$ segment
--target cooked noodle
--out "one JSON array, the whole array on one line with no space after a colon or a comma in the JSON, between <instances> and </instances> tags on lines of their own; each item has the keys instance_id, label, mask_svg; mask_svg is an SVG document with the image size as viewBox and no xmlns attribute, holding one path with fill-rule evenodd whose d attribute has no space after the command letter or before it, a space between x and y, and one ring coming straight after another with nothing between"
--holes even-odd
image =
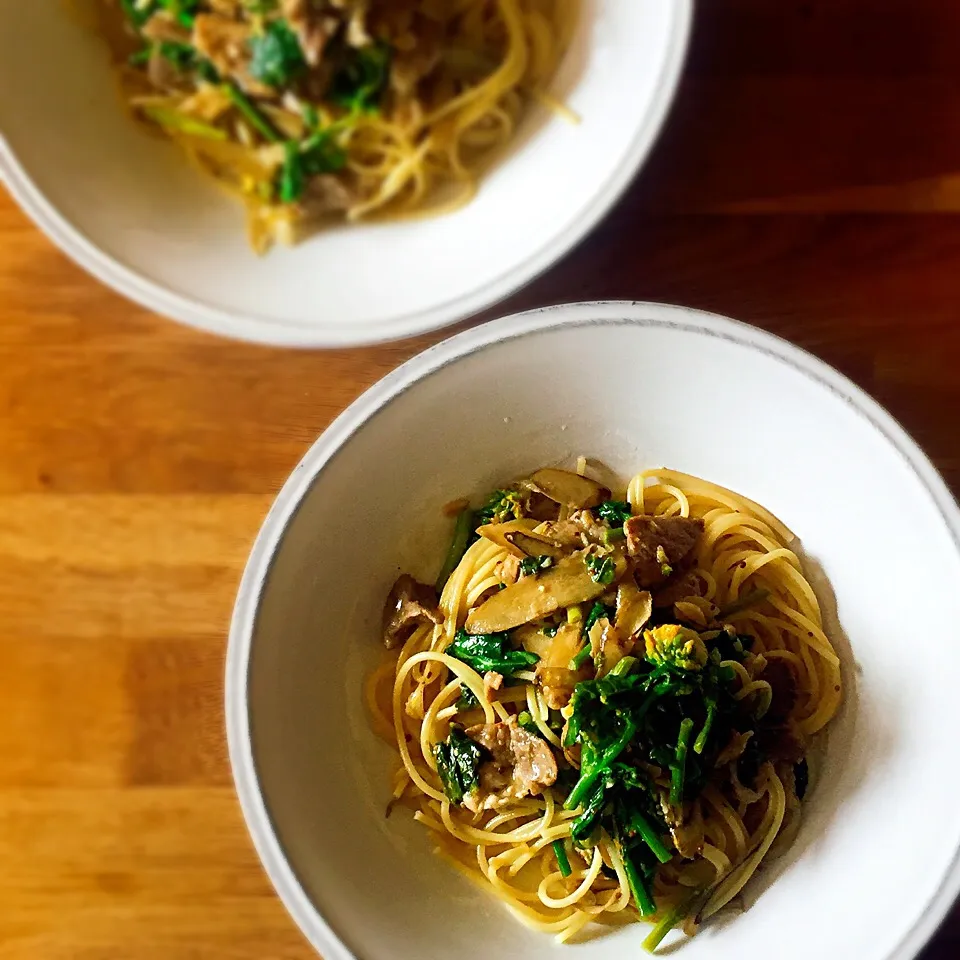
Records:
<instances>
[{"instance_id":1,"label":"cooked noodle","mask_svg":"<svg viewBox=\"0 0 960 960\"><path fill-rule=\"evenodd\" d=\"M251 242L261 252L276 240L291 242L304 230L333 215L352 221L370 218L391 219L447 212L468 202L475 195L480 177L513 136L531 101L572 116L546 92L575 28L581 0L347 0L247 2L243 0L100 0L115 17L126 15L129 35L118 43L115 19L107 31L121 56L124 92L133 111L176 141L193 163L246 205Z\"/></svg>"},{"instance_id":2,"label":"cooked noodle","mask_svg":"<svg viewBox=\"0 0 960 960\"><path fill-rule=\"evenodd\" d=\"M562 736L539 683L520 678L522 697L509 685L492 690L482 674L446 651L469 613L498 586L511 551L483 535L468 548L448 578L439 599L442 623L420 625L404 643L398 657L374 674L367 697L378 731L392 728L401 763L394 794L432 833L435 850L498 897L522 923L566 941L591 921L610 922L638 915L619 844L603 829L585 845L572 843L571 831L582 808L564 809L567 791L557 782L536 794L475 812L450 800L437 771L437 745L446 740L462 688L468 688L477 704L460 708L459 723L490 725L528 711L529 727L560 754ZM700 584L697 594L678 601L668 616L670 622L684 621L708 640L720 628L749 640L749 653L724 663L734 701L747 703L761 718L769 708L779 672L769 665L779 661L796 683L787 723L805 749L836 713L841 699L840 663L824 631L818 601L804 574L791 532L766 509L735 493L684 473L662 469L643 472L631 481L626 494L635 516L702 518L703 530L688 570ZM684 803L684 825L702 839L696 856L682 857L677 852L656 870L651 886L659 938L672 924L683 922L688 933L738 896L778 838L795 830L803 788L796 781L800 767L772 750L760 763L749 784L740 781L744 766L737 758L723 764L723 750L699 794ZM563 876L555 841L560 841L571 869ZM651 777L667 791L670 772L653 773ZM527 520L526 529L543 530L536 520Z\"/></svg>"}]
</instances>

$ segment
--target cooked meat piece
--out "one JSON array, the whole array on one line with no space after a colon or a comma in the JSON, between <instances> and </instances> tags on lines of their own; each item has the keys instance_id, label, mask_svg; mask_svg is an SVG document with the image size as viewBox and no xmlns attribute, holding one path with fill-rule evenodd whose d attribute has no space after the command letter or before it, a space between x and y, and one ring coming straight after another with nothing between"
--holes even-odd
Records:
<instances>
[{"instance_id":1,"label":"cooked meat piece","mask_svg":"<svg viewBox=\"0 0 960 960\"><path fill-rule=\"evenodd\" d=\"M597 523L589 509L575 511L567 520L545 523L540 535L549 539L565 548L578 550L591 545L606 545L607 528Z\"/></svg>"},{"instance_id":2,"label":"cooked meat piece","mask_svg":"<svg viewBox=\"0 0 960 960\"><path fill-rule=\"evenodd\" d=\"M592 511L588 508L573 512L569 519L581 528L585 543L603 544L607 542L608 530L606 526L597 522Z\"/></svg>"},{"instance_id":3,"label":"cooked meat piece","mask_svg":"<svg viewBox=\"0 0 960 960\"><path fill-rule=\"evenodd\" d=\"M497 563L495 570L495 574L503 584L514 584L519 580L520 574L520 560L515 556L509 555Z\"/></svg>"},{"instance_id":4,"label":"cooked meat piece","mask_svg":"<svg viewBox=\"0 0 960 960\"><path fill-rule=\"evenodd\" d=\"M331 174L322 174L312 177L307 181L302 199L300 201L306 215L319 217L345 211L353 204L355 199L353 194L340 178Z\"/></svg>"},{"instance_id":5,"label":"cooked meat piece","mask_svg":"<svg viewBox=\"0 0 960 960\"><path fill-rule=\"evenodd\" d=\"M487 671L483 678L484 692L489 701L493 694L502 687L504 678L502 674L494 671Z\"/></svg>"},{"instance_id":6,"label":"cooked meat piece","mask_svg":"<svg viewBox=\"0 0 960 960\"><path fill-rule=\"evenodd\" d=\"M679 565L688 558L696 546L704 529L704 523L700 518L633 516L626 521L624 528L627 538L628 553L634 560L634 571L637 584L642 588L658 587L664 584Z\"/></svg>"},{"instance_id":7,"label":"cooked meat piece","mask_svg":"<svg viewBox=\"0 0 960 960\"><path fill-rule=\"evenodd\" d=\"M758 679L762 680L770 684L772 691L771 705L762 719L763 725L779 726L785 723L791 715L798 699L797 678L789 662L783 658L777 657L769 659Z\"/></svg>"},{"instance_id":8,"label":"cooked meat piece","mask_svg":"<svg viewBox=\"0 0 960 960\"><path fill-rule=\"evenodd\" d=\"M673 574L663 586L653 592L653 605L655 609L660 609L670 607L676 602L692 596L702 596L704 588L702 581L695 573L688 571Z\"/></svg>"},{"instance_id":9,"label":"cooked meat piece","mask_svg":"<svg viewBox=\"0 0 960 960\"><path fill-rule=\"evenodd\" d=\"M195 18L192 39L193 44L202 55L211 61L221 75L232 76L246 92L259 96L269 96L274 93L273 89L257 81L249 72L251 56L249 41L252 35L252 27L248 24L234 21L215 14L200 14Z\"/></svg>"},{"instance_id":10,"label":"cooked meat piece","mask_svg":"<svg viewBox=\"0 0 960 960\"><path fill-rule=\"evenodd\" d=\"M479 788L464 798L464 805L475 812L485 809L495 809L514 800L528 796L541 794L544 788L554 783L558 773L556 760L548 744L542 739L519 727L512 716L508 721L474 726L465 731L468 736L487 750L492 758L479 765Z\"/></svg>"},{"instance_id":11,"label":"cooked meat piece","mask_svg":"<svg viewBox=\"0 0 960 960\"><path fill-rule=\"evenodd\" d=\"M383 640L386 647L391 649L405 642L417 627L425 623L441 624L443 619L439 609L435 588L418 582L408 574L403 574L397 579L388 596L383 610Z\"/></svg>"}]
</instances>

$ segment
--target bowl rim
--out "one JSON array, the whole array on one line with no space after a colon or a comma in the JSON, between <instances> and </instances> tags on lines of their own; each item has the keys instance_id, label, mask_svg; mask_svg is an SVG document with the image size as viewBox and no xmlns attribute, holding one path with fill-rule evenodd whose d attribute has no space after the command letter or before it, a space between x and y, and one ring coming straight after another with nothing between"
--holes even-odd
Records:
<instances>
[{"instance_id":1,"label":"bowl rim","mask_svg":"<svg viewBox=\"0 0 960 960\"><path fill-rule=\"evenodd\" d=\"M618 168L598 189L580 216L573 218L569 229L551 238L530 256L484 287L429 308L359 326L342 325L332 321L309 324L229 311L174 291L150 279L105 252L82 233L43 194L0 131L0 181L35 224L68 257L107 286L145 308L193 328L233 339L267 345L306 348L329 348L389 342L447 327L493 306L527 285L567 254L611 211L633 180L657 141L677 92L692 33L694 0L673 0L668 45L657 91L644 122L640 125Z\"/></svg>"},{"instance_id":2,"label":"bowl rim","mask_svg":"<svg viewBox=\"0 0 960 960\"><path fill-rule=\"evenodd\" d=\"M229 760L243 815L261 862L280 899L310 944L328 960L357 960L306 895L274 832L259 781L251 743L247 685L251 648L261 591L287 527L315 479L359 429L414 385L443 368L499 343L558 328L621 325L671 328L716 337L757 352L786 365L835 395L882 435L931 497L958 552L960 548L960 507L932 462L894 417L851 380L810 353L773 334L729 318L691 308L641 301L592 301L541 308L497 319L450 337L411 358L368 389L336 417L305 454L279 492L260 529L243 574L229 630L226 664L225 709ZM960 893L960 852L957 848L939 886L904 937L889 952L884 960L913 960L936 931Z\"/></svg>"}]
</instances>

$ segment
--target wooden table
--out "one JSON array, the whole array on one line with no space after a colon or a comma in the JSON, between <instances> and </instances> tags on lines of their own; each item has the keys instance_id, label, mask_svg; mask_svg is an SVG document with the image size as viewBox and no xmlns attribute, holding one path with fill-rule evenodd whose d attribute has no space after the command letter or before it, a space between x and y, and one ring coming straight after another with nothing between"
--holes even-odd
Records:
<instances>
[{"instance_id":1,"label":"wooden table","mask_svg":"<svg viewBox=\"0 0 960 960\"><path fill-rule=\"evenodd\" d=\"M307 960L312 954L265 881L239 816L225 756L221 709L225 632L242 563L271 498L309 443L362 390L438 336L376 348L305 354L229 343L174 326L109 293L54 250L6 197L0 197L0 623L0 959L5 960ZM960 484L960 101L960 4L948 0L702 0L691 65L667 131L643 175L619 208L577 252L496 312L567 300L616 297L674 301L730 314L785 336L840 368L885 404L923 444L956 491ZM960 950L960 912L924 956L946 960Z\"/></svg>"}]
</instances>

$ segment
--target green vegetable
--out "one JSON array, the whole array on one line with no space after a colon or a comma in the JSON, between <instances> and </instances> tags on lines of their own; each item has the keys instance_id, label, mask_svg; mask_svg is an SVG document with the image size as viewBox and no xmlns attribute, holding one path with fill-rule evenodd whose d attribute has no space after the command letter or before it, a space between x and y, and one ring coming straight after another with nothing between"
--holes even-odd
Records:
<instances>
[{"instance_id":1,"label":"green vegetable","mask_svg":"<svg viewBox=\"0 0 960 960\"><path fill-rule=\"evenodd\" d=\"M295 202L302 196L304 189L304 176L301 162L299 145L293 141L288 141L284 144L285 158L279 174L278 192L281 202L287 204Z\"/></svg>"},{"instance_id":2,"label":"green vegetable","mask_svg":"<svg viewBox=\"0 0 960 960\"><path fill-rule=\"evenodd\" d=\"M686 762L689 742L693 727L693 719L685 718L681 723L676 750L675 761L671 768L670 803L674 806L679 806L683 799L686 770Z\"/></svg>"},{"instance_id":3,"label":"green vegetable","mask_svg":"<svg viewBox=\"0 0 960 960\"><path fill-rule=\"evenodd\" d=\"M529 732L541 736L540 731L537 725L529 711L521 711L517 718L518 725Z\"/></svg>"},{"instance_id":4,"label":"green vegetable","mask_svg":"<svg viewBox=\"0 0 960 960\"><path fill-rule=\"evenodd\" d=\"M120 0L120 7L134 27L139 30L160 10L167 10L179 24L189 29L193 26L195 15L199 10L199 0L150 0L146 3L137 2L137 0Z\"/></svg>"},{"instance_id":5,"label":"green vegetable","mask_svg":"<svg viewBox=\"0 0 960 960\"><path fill-rule=\"evenodd\" d=\"M485 756L481 746L466 736L461 727L452 724L447 740L435 745L434 752L438 771L445 793L452 803L461 804L464 797L476 787L478 780L478 769Z\"/></svg>"},{"instance_id":6,"label":"green vegetable","mask_svg":"<svg viewBox=\"0 0 960 960\"><path fill-rule=\"evenodd\" d=\"M544 555L533 557L525 557L520 563L520 572L521 576L525 576L534 575L540 571L548 568L552 566L554 561L553 557Z\"/></svg>"},{"instance_id":7,"label":"green vegetable","mask_svg":"<svg viewBox=\"0 0 960 960\"><path fill-rule=\"evenodd\" d=\"M197 66L197 55L195 49L188 44L164 41L150 45L130 56L129 63L134 66L143 66L148 62L155 51L170 62L180 71L186 71Z\"/></svg>"},{"instance_id":8,"label":"green vegetable","mask_svg":"<svg viewBox=\"0 0 960 960\"><path fill-rule=\"evenodd\" d=\"M705 646L698 633L692 629L675 624L664 624L644 632L646 658L652 663L665 665L678 670L692 672L700 670L707 663L709 656Z\"/></svg>"},{"instance_id":9,"label":"green vegetable","mask_svg":"<svg viewBox=\"0 0 960 960\"><path fill-rule=\"evenodd\" d=\"M585 846L588 842L597 825L606 802L606 790L610 784L605 780L600 780L595 785L592 792L586 800L581 813L573 822L571 829L571 838L576 846Z\"/></svg>"},{"instance_id":10,"label":"green vegetable","mask_svg":"<svg viewBox=\"0 0 960 960\"><path fill-rule=\"evenodd\" d=\"M591 646L588 641L581 649L570 661L568 668L574 671L579 671L587 662L591 656Z\"/></svg>"},{"instance_id":11,"label":"green vegetable","mask_svg":"<svg viewBox=\"0 0 960 960\"><path fill-rule=\"evenodd\" d=\"M319 128L320 122L318 111L311 103L306 102L302 104L302 114L304 122L310 132L317 132Z\"/></svg>"},{"instance_id":12,"label":"green vegetable","mask_svg":"<svg viewBox=\"0 0 960 960\"><path fill-rule=\"evenodd\" d=\"M702 754L705 747L716 716L717 708L717 703L715 698L707 698L706 702L707 708L707 715L703 726L694 743L694 752L698 755Z\"/></svg>"},{"instance_id":13,"label":"green vegetable","mask_svg":"<svg viewBox=\"0 0 960 960\"><path fill-rule=\"evenodd\" d=\"M627 519L631 517L632 513L632 509L629 503L624 501L607 501L600 504L596 509L598 516L612 527L622 528Z\"/></svg>"},{"instance_id":14,"label":"green vegetable","mask_svg":"<svg viewBox=\"0 0 960 960\"><path fill-rule=\"evenodd\" d=\"M565 808L569 810L575 809L585 798L617 757L621 754L635 734L637 729L634 721L628 716L625 720L622 731L618 737L608 744L597 758L591 758L592 762L587 762L585 755L582 761L580 779L568 796L564 804Z\"/></svg>"},{"instance_id":15,"label":"green vegetable","mask_svg":"<svg viewBox=\"0 0 960 960\"><path fill-rule=\"evenodd\" d=\"M557 861L559 871L563 877L569 877L572 871L563 841L557 840L552 843L552 847Z\"/></svg>"},{"instance_id":16,"label":"green vegetable","mask_svg":"<svg viewBox=\"0 0 960 960\"><path fill-rule=\"evenodd\" d=\"M477 513L476 518L477 526L495 523L503 523L512 519L519 519L523 516L520 496L516 491L500 490L494 490L485 504Z\"/></svg>"},{"instance_id":17,"label":"green vegetable","mask_svg":"<svg viewBox=\"0 0 960 960\"><path fill-rule=\"evenodd\" d=\"M710 641L710 655L716 658L715 662L728 660L741 661L745 653L753 645L753 638L747 635L732 635L723 630L717 637Z\"/></svg>"},{"instance_id":18,"label":"green vegetable","mask_svg":"<svg viewBox=\"0 0 960 960\"><path fill-rule=\"evenodd\" d=\"M559 629L559 625L554 624L543 627L542 631L544 635L551 638L555 637Z\"/></svg>"},{"instance_id":19,"label":"green vegetable","mask_svg":"<svg viewBox=\"0 0 960 960\"><path fill-rule=\"evenodd\" d=\"M458 514L455 523L453 536L445 559L435 585L438 593L442 592L443 588L465 553L472 533L475 526L473 512L468 506Z\"/></svg>"},{"instance_id":20,"label":"green vegetable","mask_svg":"<svg viewBox=\"0 0 960 960\"><path fill-rule=\"evenodd\" d=\"M697 795L706 782L720 747L727 742L742 714L726 669L710 660L699 634L675 624L666 624L646 632L646 657L625 657L604 677L580 682L575 687L563 736L564 748L580 745L580 778L569 786L564 808L577 811L570 831L575 845L589 844L601 827L614 837L622 850L633 896L640 910L652 910L651 881L658 868L675 854L660 804L661 788L652 781L644 763L671 770L671 801L676 805ZM587 618L592 624L608 613L601 603Z\"/></svg>"},{"instance_id":21,"label":"green vegetable","mask_svg":"<svg viewBox=\"0 0 960 960\"><path fill-rule=\"evenodd\" d=\"M222 141L227 140L227 132L174 109L155 105L148 105L141 108L144 115L166 129L174 130L187 135Z\"/></svg>"},{"instance_id":22,"label":"green vegetable","mask_svg":"<svg viewBox=\"0 0 960 960\"><path fill-rule=\"evenodd\" d=\"M629 850L621 850L621 854L624 864L630 890L641 916L646 917L650 916L656 912L656 906L640 871L635 863Z\"/></svg>"},{"instance_id":23,"label":"green vegetable","mask_svg":"<svg viewBox=\"0 0 960 960\"><path fill-rule=\"evenodd\" d=\"M584 621L583 626L583 633L588 634L596 622L605 617L613 623L615 616L615 608L604 604L596 600Z\"/></svg>"},{"instance_id":24,"label":"green vegetable","mask_svg":"<svg viewBox=\"0 0 960 960\"><path fill-rule=\"evenodd\" d=\"M617 677L626 676L637 662L636 658L632 656L625 656L615 664L613 668L609 671L608 676Z\"/></svg>"},{"instance_id":25,"label":"green vegetable","mask_svg":"<svg viewBox=\"0 0 960 960\"><path fill-rule=\"evenodd\" d=\"M625 798L618 803L615 815L618 836L623 840L635 838L640 838L659 863L667 863L672 857L671 852L667 849L654 827L638 806L629 804Z\"/></svg>"},{"instance_id":26,"label":"green vegetable","mask_svg":"<svg viewBox=\"0 0 960 960\"><path fill-rule=\"evenodd\" d=\"M608 556L601 557L593 555L587 555L585 558L585 563L592 579L595 583L606 585L611 584L615 578L616 572L615 564L612 558Z\"/></svg>"},{"instance_id":27,"label":"green vegetable","mask_svg":"<svg viewBox=\"0 0 960 960\"><path fill-rule=\"evenodd\" d=\"M457 702L458 711L463 711L471 709L479 705L479 701L471 689L466 685L461 683L461 692Z\"/></svg>"},{"instance_id":28,"label":"green vegetable","mask_svg":"<svg viewBox=\"0 0 960 960\"><path fill-rule=\"evenodd\" d=\"M388 82L391 53L390 47L383 43L377 43L358 49L349 49L344 64L335 74L326 95L328 100L355 113L366 113L375 112Z\"/></svg>"},{"instance_id":29,"label":"green vegetable","mask_svg":"<svg viewBox=\"0 0 960 960\"><path fill-rule=\"evenodd\" d=\"M200 4L200 0L159 0L159 5L166 10L183 26L187 28L192 28L196 14L199 13Z\"/></svg>"},{"instance_id":30,"label":"green vegetable","mask_svg":"<svg viewBox=\"0 0 960 960\"><path fill-rule=\"evenodd\" d=\"M267 141L277 143L281 142L283 138L273 125L233 81L225 84L224 89L233 104L254 129Z\"/></svg>"},{"instance_id":31,"label":"green vegetable","mask_svg":"<svg viewBox=\"0 0 960 960\"><path fill-rule=\"evenodd\" d=\"M685 919L690 911L691 904L700 896L700 891L696 891L689 897L684 899L665 915L654 927L642 944L643 948L648 952L653 953L670 931Z\"/></svg>"},{"instance_id":32,"label":"green vegetable","mask_svg":"<svg viewBox=\"0 0 960 960\"><path fill-rule=\"evenodd\" d=\"M133 26L138 29L144 25L153 15L157 9L156 4L152 3L142 8L133 0L120 0L120 6L126 16Z\"/></svg>"},{"instance_id":33,"label":"green vegetable","mask_svg":"<svg viewBox=\"0 0 960 960\"><path fill-rule=\"evenodd\" d=\"M284 20L278 19L268 23L261 34L253 36L249 42L251 57L249 69L252 76L263 83L275 88L282 88L288 86L305 70L307 65L297 36Z\"/></svg>"},{"instance_id":34,"label":"green vegetable","mask_svg":"<svg viewBox=\"0 0 960 960\"><path fill-rule=\"evenodd\" d=\"M511 648L509 633L471 635L461 629L457 633L453 642L444 650L447 654L465 663L481 674L492 671L511 677L516 673L534 666L539 660L539 656L524 650Z\"/></svg>"}]
</instances>

